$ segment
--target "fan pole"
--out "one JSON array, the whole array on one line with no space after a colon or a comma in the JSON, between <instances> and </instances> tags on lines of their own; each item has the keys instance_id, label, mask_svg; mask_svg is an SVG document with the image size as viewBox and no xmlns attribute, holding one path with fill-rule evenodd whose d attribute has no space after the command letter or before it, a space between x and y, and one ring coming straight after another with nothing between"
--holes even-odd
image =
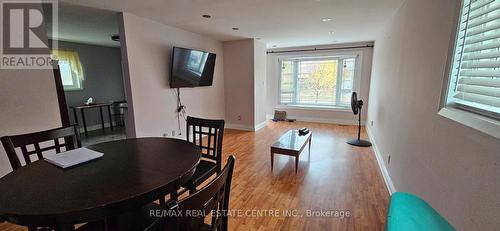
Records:
<instances>
[{"instance_id":1,"label":"fan pole","mask_svg":"<svg viewBox=\"0 0 500 231\"><path fill-rule=\"evenodd\" d=\"M360 136L361 122L361 109L358 114L359 114L358 121L358 133L357 140L360 140Z\"/></svg>"},{"instance_id":2,"label":"fan pole","mask_svg":"<svg viewBox=\"0 0 500 231\"><path fill-rule=\"evenodd\" d=\"M361 107L359 107L358 118L358 135L356 140L353 140L347 141L347 143L354 146L363 147L368 147L372 145L369 141L363 140L360 139L361 125Z\"/></svg>"}]
</instances>

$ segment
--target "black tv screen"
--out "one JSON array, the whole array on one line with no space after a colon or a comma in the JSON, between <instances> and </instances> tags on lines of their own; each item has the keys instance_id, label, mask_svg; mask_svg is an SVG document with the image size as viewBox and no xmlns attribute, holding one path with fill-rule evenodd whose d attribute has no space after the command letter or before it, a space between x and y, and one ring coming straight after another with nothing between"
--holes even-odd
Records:
<instances>
[{"instance_id":1,"label":"black tv screen","mask_svg":"<svg viewBox=\"0 0 500 231\"><path fill-rule=\"evenodd\" d=\"M216 54L184 48L174 47L173 50L171 71L170 84L170 88L198 87L201 86L211 86L213 81L213 77L215 65Z\"/></svg>"}]
</instances>

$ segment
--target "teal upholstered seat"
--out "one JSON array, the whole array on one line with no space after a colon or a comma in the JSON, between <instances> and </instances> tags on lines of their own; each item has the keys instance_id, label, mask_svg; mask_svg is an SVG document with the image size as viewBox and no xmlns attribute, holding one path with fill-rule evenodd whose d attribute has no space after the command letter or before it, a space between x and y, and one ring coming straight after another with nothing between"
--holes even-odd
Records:
<instances>
[{"instance_id":1,"label":"teal upholstered seat","mask_svg":"<svg viewBox=\"0 0 500 231\"><path fill-rule=\"evenodd\" d=\"M427 203L423 200L416 196L408 193L400 192L396 192L391 197L388 214L386 228L387 231L455 231L455 229L436 211Z\"/></svg>"}]
</instances>

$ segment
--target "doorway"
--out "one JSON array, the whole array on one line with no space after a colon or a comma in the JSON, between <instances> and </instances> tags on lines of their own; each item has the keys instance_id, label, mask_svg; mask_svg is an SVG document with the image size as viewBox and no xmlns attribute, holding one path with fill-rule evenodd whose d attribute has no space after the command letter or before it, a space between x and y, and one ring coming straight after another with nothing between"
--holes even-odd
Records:
<instances>
[{"instance_id":1,"label":"doorway","mask_svg":"<svg viewBox=\"0 0 500 231\"><path fill-rule=\"evenodd\" d=\"M58 60L59 68L58 73L55 73L56 78L60 78L60 87L64 93L65 105L60 105L62 116L62 121L68 121L70 125L77 124L81 134L82 146L126 138L125 122L128 112L127 102L124 91L120 44L118 34L118 21L117 12L69 4L61 2L59 8L58 33L52 33L50 25L46 25L49 39L57 43L52 49L52 58Z\"/></svg>"}]
</instances>

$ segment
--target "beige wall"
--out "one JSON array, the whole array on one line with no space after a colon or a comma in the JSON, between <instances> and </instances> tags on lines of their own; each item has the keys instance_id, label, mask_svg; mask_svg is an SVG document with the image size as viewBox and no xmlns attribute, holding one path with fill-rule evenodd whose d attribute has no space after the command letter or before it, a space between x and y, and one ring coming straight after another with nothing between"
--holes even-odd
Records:
<instances>
[{"instance_id":1,"label":"beige wall","mask_svg":"<svg viewBox=\"0 0 500 231\"><path fill-rule=\"evenodd\" d=\"M265 43L254 40L254 101L255 121L254 125L256 130L265 125L266 117L266 93L267 95L266 86L266 68L267 62L266 51L267 51Z\"/></svg>"},{"instance_id":2,"label":"beige wall","mask_svg":"<svg viewBox=\"0 0 500 231\"><path fill-rule=\"evenodd\" d=\"M442 83L445 77L446 65L451 36L454 27L453 20L457 2L453 0L407 0L376 40L370 93L369 120L374 120L374 125L368 128L383 159L397 191L406 191L419 195L431 204L459 230L497 230L500 225L500 169L498 165L500 161L500 140L487 135L438 115L441 95ZM389 154L391 158L390 164L387 163Z\"/></svg>"},{"instance_id":3,"label":"beige wall","mask_svg":"<svg viewBox=\"0 0 500 231\"><path fill-rule=\"evenodd\" d=\"M52 70L0 70L0 136L21 134L56 128L61 126L61 121L59 111L56 89ZM0 177L12 171L9 161L5 153L3 148L0 143Z\"/></svg>"},{"instance_id":4,"label":"beige wall","mask_svg":"<svg viewBox=\"0 0 500 231\"><path fill-rule=\"evenodd\" d=\"M225 95L225 100L226 124L232 128L238 128L246 130L251 130L254 126L255 121L254 98L254 39L247 39L245 40L241 40L224 42L224 73ZM237 119L241 116L241 120Z\"/></svg>"},{"instance_id":5,"label":"beige wall","mask_svg":"<svg viewBox=\"0 0 500 231\"><path fill-rule=\"evenodd\" d=\"M193 88L181 88L181 99L186 108L187 114L192 116L217 119L224 119L224 100L223 51L222 43L214 39L159 23L127 13L123 13L121 33L125 35L124 62L125 88L127 99L132 104L133 116L133 121L128 123L135 127L135 136L139 137L156 136L161 136L166 133L170 137L172 131L176 130L176 138L178 133L176 107L176 99L174 91L169 85L172 46L184 47L211 52L217 54L213 86ZM182 121L181 128L183 136L185 133L185 122Z\"/></svg>"},{"instance_id":6,"label":"beige wall","mask_svg":"<svg viewBox=\"0 0 500 231\"><path fill-rule=\"evenodd\" d=\"M0 69L0 137L8 135L14 135L35 132L60 127L61 123L57 94L54 79L53 70L12 70ZM2 145L0 143L0 177L12 171L9 161ZM24 163L24 158L20 157L21 163ZM46 36L42 40L47 41Z\"/></svg>"},{"instance_id":7,"label":"beige wall","mask_svg":"<svg viewBox=\"0 0 500 231\"><path fill-rule=\"evenodd\" d=\"M226 127L235 129L255 131L265 126L266 115L265 111L266 99L266 47L265 43L252 39L243 39L245 40L228 41L223 43L224 49L225 102L226 118Z\"/></svg>"},{"instance_id":8,"label":"beige wall","mask_svg":"<svg viewBox=\"0 0 500 231\"><path fill-rule=\"evenodd\" d=\"M267 78L266 113L268 117L272 117L274 114L274 110L287 111L288 118L290 118L307 121L333 123L348 124L357 124L358 118L357 116L353 115L351 109L341 110L331 110L319 109L315 110L309 109L288 109L280 108L278 104L279 90L279 57L283 55L283 54L276 53L267 55ZM368 99L370 84L370 76L371 76L373 48L360 48L362 49L341 50L329 52L295 52L285 53L284 55L303 55L320 53L329 54L327 53L333 54L336 52L345 52L358 51L362 52L363 57L361 63L360 85L358 93L358 97L364 101L365 105L362 111L362 120L364 121L366 117L366 105L368 105ZM315 46L319 48L350 46L359 46L370 45L373 43L357 43L355 44L348 44L332 46ZM312 47L298 47L290 49L308 49Z\"/></svg>"}]
</instances>

